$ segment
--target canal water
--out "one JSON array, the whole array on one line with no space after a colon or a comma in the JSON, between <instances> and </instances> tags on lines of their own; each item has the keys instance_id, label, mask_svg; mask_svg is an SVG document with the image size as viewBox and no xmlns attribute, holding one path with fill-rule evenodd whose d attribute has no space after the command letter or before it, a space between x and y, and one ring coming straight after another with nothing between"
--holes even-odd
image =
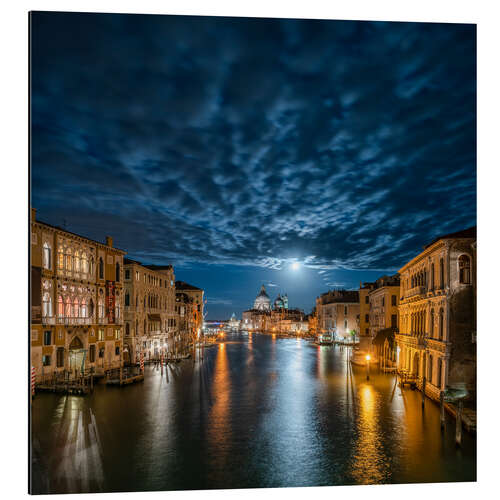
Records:
<instances>
[{"instance_id":1,"label":"canal water","mask_svg":"<svg viewBox=\"0 0 500 500\"><path fill-rule=\"evenodd\" d=\"M90 396L82 397L44 393L36 395L32 407L33 469L33 493L109 492L141 490L165 490L432 482L455 481L474 481L476 477L476 445L474 437L465 432L461 449L454 444L454 421L447 417L445 432L441 433L438 407L428 400L422 412L420 392L396 387L394 376L372 373L367 382L365 370L348 365L348 349L337 346L316 346L304 340L275 338L264 335L228 334L223 343L206 349L202 361L188 360L167 368L163 374L152 366L146 366L144 383L121 388L98 386Z\"/></svg>"}]
</instances>

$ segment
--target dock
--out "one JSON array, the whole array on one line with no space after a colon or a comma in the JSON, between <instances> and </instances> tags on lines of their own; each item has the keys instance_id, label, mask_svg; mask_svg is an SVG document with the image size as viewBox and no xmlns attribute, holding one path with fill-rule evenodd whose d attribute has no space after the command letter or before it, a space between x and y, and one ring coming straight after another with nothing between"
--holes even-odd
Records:
<instances>
[{"instance_id":1,"label":"dock","mask_svg":"<svg viewBox=\"0 0 500 500\"><path fill-rule=\"evenodd\" d=\"M140 369L140 367L134 366L129 366L131 367L118 368L106 371L106 384L111 385L122 386L144 381L144 373Z\"/></svg>"}]
</instances>

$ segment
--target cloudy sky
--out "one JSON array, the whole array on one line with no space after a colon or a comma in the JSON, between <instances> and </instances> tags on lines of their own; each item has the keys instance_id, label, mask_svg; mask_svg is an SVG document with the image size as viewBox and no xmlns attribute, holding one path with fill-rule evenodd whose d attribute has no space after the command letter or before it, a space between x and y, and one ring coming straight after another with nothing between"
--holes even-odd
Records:
<instances>
[{"instance_id":1,"label":"cloudy sky","mask_svg":"<svg viewBox=\"0 0 500 500\"><path fill-rule=\"evenodd\" d=\"M196 284L206 291L208 318L221 319L250 307L263 282L272 296L287 291L291 305L310 311L316 296L332 287L350 288L398 269L435 236L476 224L476 28L472 25L122 15L37 13L32 15L32 203L38 210L39 219L100 240L112 234L116 245L144 263L173 263L177 278Z\"/></svg>"}]
</instances>

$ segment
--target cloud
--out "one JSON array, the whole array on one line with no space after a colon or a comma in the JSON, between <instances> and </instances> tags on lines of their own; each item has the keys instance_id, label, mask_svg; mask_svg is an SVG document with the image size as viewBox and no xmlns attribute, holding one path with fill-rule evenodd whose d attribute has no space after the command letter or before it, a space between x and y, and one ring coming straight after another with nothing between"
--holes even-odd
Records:
<instances>
[{"instance_id":1,"label":"cloud","mask_svg":"<svg viewBox=\"0 0 500 500\"><path fill-rule=\"evenodd\" d=\"M296 259L320 274L333 270L396 270L437 235L470 226L476 219L476 134L475 29L474 25L237 19L192 17L33 13L32 196L41 218L58 225L65 217L69 229L101 239L108 233L133 257L153 262L233 264L279 270Z\"/></svg>"}]
</instances>

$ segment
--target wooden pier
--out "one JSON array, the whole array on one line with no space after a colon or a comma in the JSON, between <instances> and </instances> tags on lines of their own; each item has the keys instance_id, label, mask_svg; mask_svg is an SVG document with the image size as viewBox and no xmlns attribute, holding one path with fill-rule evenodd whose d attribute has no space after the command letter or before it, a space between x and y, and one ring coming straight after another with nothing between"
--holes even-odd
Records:
<instances>
[{"instance_id":1,"label":"wooden pier","mask_svg":"<svg viewBox=\"0 0 500 500\"><path fill-rule=\"evenodd\" d=\"M42 380L35 384L35 391L42 391L81 395L85 395L92 392L95 381L95 374L89 371L79 374L75 374L72 372L65 371L63 372L56 372L48 376L42 377Z\"/></svg>"},{"instance_id":2,"label":"wooden pier","mask_svg":"<svg viewBox=\"0 0 500 500\"><path fill-rule=\"evenodd\" d=\"M138 382L144 381L144 373L140 369L140 367L134 366L129 366L131 367L118 368L107 371L106 376L106 384L111 385L123 386Z\"/></svg>"}]
</instances>

